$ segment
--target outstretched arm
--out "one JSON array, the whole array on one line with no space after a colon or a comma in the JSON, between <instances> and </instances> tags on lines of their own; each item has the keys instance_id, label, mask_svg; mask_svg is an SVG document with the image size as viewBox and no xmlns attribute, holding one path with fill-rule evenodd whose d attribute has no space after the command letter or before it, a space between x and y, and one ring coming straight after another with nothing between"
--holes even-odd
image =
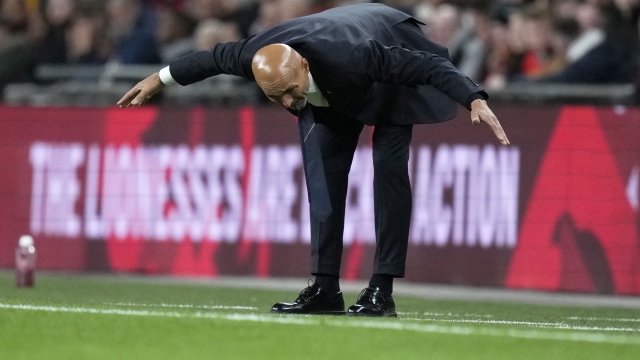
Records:
<instances>
[{"instance_id":1,"label":"outstretched arm","mask_svg":"<svg viewBox=\"0 0 640 360\"><path fill-rule=\"evenodd\" d=\"M352 52L345 69L345 76L349 81L357 84L388 83L410 86L431 85L471 111L472 124L483 122L488 124L502 144L508 146L509 142L497 118L488 106L485 100L487 96L483 89L462 73L446 58L433 53L421 51L414 51L398 47L388 47L374 40L363 43Z\"/></svg>"},{"instance_id":2,"label":"outstretched arm","mask_svg":"<svg viewBox=\"0 0 640 360\"><path fill-rule=\"evenodd\" d=\"M141 81L128 92L124 96L117 104L120 108L142 105L150 98L168 85L176 82L181 85L188 85L219 74L227 74L241 76L251 79L252 74L244 71L241 62L241 52L247 39L236 42L220 43L210 50L194 52L171 62L169 66Z\"/></svg>"},{"instance_id":3,"label":"outstretched arm","mask_svg":"<svg viewBox=\"0 0 640 360\"><path fill-rule=\"evenodd\" d=\"M184 86L221 74L234 75L244 77L253 81L253 75L250 69L250 62L253 55L243 55L243 49L248 40L246 39L235 42L221 43L209 50L198 51L173 61L170 64L171 74L177 83Z\"/></svg>"},{"instance_id":4,"label":"outstretched arm","mask_svg":"<svg viewBox=\"0 0 640 360\"><path fill-rule=\"evenodd\" d=\"M441 55L424 51L411 50L396 46L386 46L375 40L371 40L361 43L351 54L345 68L345 76L349 82L357 84L387 83L410 86L427 85L432 86L463 106L468 107L467 101L470 95L477 93L482 94L485 99L486 94L483 89L462 73L446 58L446 52Z\"/></svg>"}]
</instances>

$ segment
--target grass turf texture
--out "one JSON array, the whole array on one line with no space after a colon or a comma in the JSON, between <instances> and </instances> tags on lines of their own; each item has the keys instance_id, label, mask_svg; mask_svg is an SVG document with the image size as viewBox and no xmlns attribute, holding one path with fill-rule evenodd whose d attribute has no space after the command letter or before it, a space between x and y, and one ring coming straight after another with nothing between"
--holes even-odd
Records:
<instances>
[{"instance_id":1,"label":"grass turf texture","mask_svg":"<svg viewBox=\"0 0 640 360\"><path fill-rule=\"evenodd\" d=\"M162 284L134 279L111 279L58 275L39 275L34 289L16 289L10 272L0 272L0 359L308 359L428 359L640 359L640 311L627 309L563 307L456 301L436 301L407 297L396 297L399 319L374 319L310 316L277 316L268 314L271 305L278 301L295 299L297 293L217 287L201 284ZM347 306L356 300L357 294L345 294Z\"/></svg>"}]
</instances>

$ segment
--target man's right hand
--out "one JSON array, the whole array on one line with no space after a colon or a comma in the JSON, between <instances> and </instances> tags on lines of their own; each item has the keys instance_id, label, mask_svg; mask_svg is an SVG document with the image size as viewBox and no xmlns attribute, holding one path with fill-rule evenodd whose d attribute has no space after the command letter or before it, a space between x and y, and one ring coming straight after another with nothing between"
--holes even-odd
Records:
<instances>
[{"instance_id":1,"label":"man's right hand","mask_svg":"<svg viewBox=\"0 0 640 360\"><path fill-rule=\"evenodd\" d=\"M502 145L511 145L500 123L495 115L488 106L486 100L476 99L471 104L471 119L473 124L476 125L484 122L488 124Z\"/></svg>"},{"instance_id":2,"label":"man's right hand","mask_svg":"<svg viewBox=\"0 0 640 360\"><path fill-rule=\"evenodd\" d=\"M143 104L154 95L162 90L165 86L160 79L159 73L154 73L134 86L134 87L125 94L122 99L118 101L117 105L121 108L132 106L139 106Z\"/></svg>"}]
</instances>

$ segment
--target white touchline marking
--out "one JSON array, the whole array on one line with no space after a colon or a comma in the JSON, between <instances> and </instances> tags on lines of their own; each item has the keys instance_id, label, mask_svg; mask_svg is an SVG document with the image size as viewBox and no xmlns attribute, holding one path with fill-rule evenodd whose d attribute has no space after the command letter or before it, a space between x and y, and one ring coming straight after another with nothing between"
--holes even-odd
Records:
<instances>
[{"instance_id":1,"label":"white touchline marking","mask_svg":"<svg viewBox=\"0 0 640 360\"><path fill-rule=\"evenodd\" d=\"M416 315L433 316L466 317L472 317L491 318L495 316L488 314L479 314L467 313L463 314L451 313L444 313L422 312L396 312L400 315Z\"/></svg>"},{"instance_id":2,"label":"white touchline marking","mask_svg":"<svg viewBox=\"0 0 640 360\"><path fill-rule=\"evenodd\" d=\"M547 326L566 325L563 323L537 322L510 320L493 320L471 319L453 319L431 318L412 318L407 320L424 321L449 322L456 323L470 323L493 324L520 325L537 326Z\"/></svg>"},{"instance_id":3,"label":"white touchline marking","mask_svg":"<svg viewBox=\"0 0 640 360\"><path fill-rule=\"evenodd\" d=\"M250 314L224 314L203 312L187 313L140 310L106 309L57 306L45 306L10 304L0 303L0 309L58 312L153 317L188 318L199 318L235 321L247 321L267 323L274 323L308 325L322 325L342 327L371 328L395 330L406 330L430 333L465 335L480 335L502 337L511 337L544 340L563 340L602 343L635 344L640 346L640 337L636 335L576 332L569 329L558 330L554 328L548 330L506 329L472 326L446 326L434 324L422 324L398 320L386 319L379 321L360 319L342 319L330 317L298 316L281 316Z\"/></svg>"},{"instance_id":4,"label":"white touchline marking","mask_svg":"<svg viewBox=\"0 0 640 360\"><path fill-rule=\"evenodd\" d=\"M635 332L640 332L640 329L634 328L601 327L597 327L574 325L570 325L565 323L549 322L514 321L510 320L493 320L471 319L452 319L430 318L412 318L404 320L425 321L460 323L496 324L507 325L523 325L542 328L566 329L575 330L600 331L612 331Z\"/></svg>"},{"instance_id":5,"label":"white touchline marking","mask_svg":"<svg viewBox=\"0 0 640 360\"><path fill-rule=\"evenodd\" d=\"M579 320L600 321L610 321L629 322L640 322L640 318L612 318L590 317L586 317L570 316L572 317L567 317L567 319L574 320Z\"/></svg>"},{"instance_id":6,"label":"white touchline marking","mask_svg":"<svg viewBox=\"0 0 640 360\"><path fill-rule=\"evenodd\" d=\"M163 304L165 303L157 304L133 303L112 303L106 302L102 305L126 306L135 307L151 307L174 308L202 309L219 309L242 310L258 310L258 307L240 306L211 305L202 305L180 304Z\"/></svg>"},{"instance_id":7,"label":"white touchline marking","mask_svg":"<svg viewBox=\"0 0 640 360\"><path fill-rule=\"evenodd\" d=\"M605 343L636 344L640 345L640 337L634 336L589 333L551 330L552 331L511 329L502 329L483 327L445 326L433 324L429 325L413 324L404 324L400 322L366 322L360 322L346 323L342 326L364 327L407 330L437 333L467 335L482 335L504 337L510 337L534 339L545 340L563 340Z\"/></svg>"},{"instance_id":8,"label":"white touchline marking","mask_svg":"<svg viewBox=\"0 0 640 360\"><path fill-rule=\"evenodd\" d=\"M455 317L478 318L493 318L495 315L485 314L464 313L466 314L451 313L417 312L396 312L400 315L412 315L414 316L419 315L435 317ZM568 320L591 321L634 322L640 322L640 318L616 318L594 317L587 317L571 316L565 318ZM436 318L428 319L422 318L419 320L442 321L456 322L456 319L442 319ZM460 322L485 322L485 320L472 320L460 319ZM486 320L487 324L492 322L501 323L507 320ZM545 324L547 323L532 323L522 322L521 324L528 325ZM547 325L553 326L554 324L561 325L566 325L563 323L550 323ZM520 322L514 321L510 321L509 324L517 324ZM631 329L636 331L639 329Z\"/></svg>"}]
</instances>

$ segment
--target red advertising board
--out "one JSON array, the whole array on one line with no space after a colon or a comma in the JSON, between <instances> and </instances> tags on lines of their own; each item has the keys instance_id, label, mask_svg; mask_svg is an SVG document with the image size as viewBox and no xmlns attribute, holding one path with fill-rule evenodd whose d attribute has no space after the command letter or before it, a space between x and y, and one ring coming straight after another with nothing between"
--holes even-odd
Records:
<instances>
[{"instance_id":1,"label":"red advertising board","mask_svg":"<svg viewBox=\"0 0 640 360\"><path fill-rule=\"evenodd\" d=\"M39 253L39 268L202 276L231 275L286 276L309 276L309 217L295 117L278 108L252 108L184 109L147 107L136 109L41 109L0 107L0 267L13 267L13 251L21 234L33 234ZM638 212L640 183L640 109L619 108L504 106L495 108L513 146L501 147L487 127L471 125L467 112L461 112L453 122L414 127L410 169L414 197L406 278L412 281L585 292L640 294L640 216ZM364 128L352 167L346 215L342 277L346 279L367 278L371 273L375 239L372 190L371 127Z\"/></svg>"}]
</instances>

